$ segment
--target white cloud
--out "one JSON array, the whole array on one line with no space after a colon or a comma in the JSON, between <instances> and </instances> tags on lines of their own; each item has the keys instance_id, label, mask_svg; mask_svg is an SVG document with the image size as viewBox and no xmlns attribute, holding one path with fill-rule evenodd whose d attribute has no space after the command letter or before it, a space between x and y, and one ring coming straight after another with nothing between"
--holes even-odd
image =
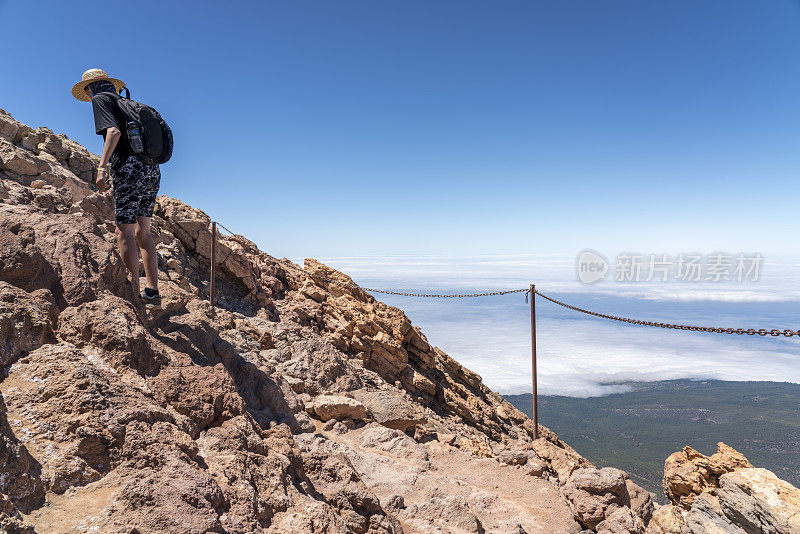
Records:
<instances>
[{"instance_id":1,"label":"white cloud","mask_svg":"<svg viewBox=\"0 0 800 534\"><path fill-rule=\"evenodd\" d=\"M532 278L540 291L610 313L668 322L749 328L800 328L795 302L800 302L797 278L799 263L786 262L766 271L763 280L743 287L732 284L628 284L608 283L587 287L576 282L571 257L501 257L460 258L434 257L368 258L334 258L321 260L351 275L356 281L369 286L395 289L464 291L526 287ZM723 335L638 327L582 315L537 299L539 393L587 397L622 391L621 386L608 383L631 380L646 381L685 378L786 381L800 383L800 341L796 338ZM375 295L382 300L404 310L434 344L483 377L485 383L500 393L515 393L531 391L530 333L528 307L521 294L477 299L420 299Z\"/></svg>"}]
</instances>

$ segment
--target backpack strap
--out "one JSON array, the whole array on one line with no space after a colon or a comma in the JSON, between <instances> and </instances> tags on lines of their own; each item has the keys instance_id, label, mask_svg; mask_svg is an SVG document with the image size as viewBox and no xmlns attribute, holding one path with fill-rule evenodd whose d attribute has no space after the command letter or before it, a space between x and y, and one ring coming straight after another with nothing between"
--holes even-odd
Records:
<instances>
[{"instance_id":1,"label":"backpack strap","mask_svg":"<svg viewBox=\"0 0 800 534\"><path fill-rule=\"evenodd\" d=\"M120 91L120 93L124 90L126 94L125 97L125 98L130 99L130 93L128 88L127 87L123 87Z\"/></svg>"}]
</instances>

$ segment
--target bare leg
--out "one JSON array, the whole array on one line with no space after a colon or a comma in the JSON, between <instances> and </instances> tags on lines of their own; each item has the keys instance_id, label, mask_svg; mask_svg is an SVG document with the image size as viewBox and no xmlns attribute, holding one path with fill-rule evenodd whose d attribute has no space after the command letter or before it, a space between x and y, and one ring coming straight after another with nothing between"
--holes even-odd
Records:
<instances>
[{"instance_id":1,"label":"bare leg","mask_svg":"<svg viewBox=\"0 0 800 534\"><path fill-rule=\"evenodd\" d=\"M141 252L146 274L146 287L158 291L158 259L154 242L151 232L151 218L139 216L135 236Z\"/></svg>"},{"instance_id":2,"label":"bare leg","mask_svg":"<svg viewBox=\"0 0 800 534\"><path fill-rule=\"evenodd\" d=\"M136 224L118 224L116 231L117 240L120 252L124 263L132 275L132 278L137 296L139 292L139 259L138 250L136 245L135 232Z\"/></svg>"}]
</instances>

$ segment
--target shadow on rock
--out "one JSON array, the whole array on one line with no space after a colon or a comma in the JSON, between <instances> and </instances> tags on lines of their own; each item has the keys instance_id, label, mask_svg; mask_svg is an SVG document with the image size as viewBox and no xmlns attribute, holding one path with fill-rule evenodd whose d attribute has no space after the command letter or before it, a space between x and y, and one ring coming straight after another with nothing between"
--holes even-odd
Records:
<instances>
[{"instance_id":1,"label":"shadow on rock","mask_svg":"<svg viewBox=\"0 0 800 534\"><path fill-rule=\"evenodd\" d=\"M30 292L39 289L51 290L57 305L60 309L97 299L106 290L132 302L135 296L121 259L114 246L104 239L100 229L90 217L61 214L42 214L30 206L0 205L0 279Z\"/></svg>"},{"instance_id":2,"label":"shadow on rock","mask_svg":"<svg viewBox=\"0 0 800 534\"><path fill-rule=\"evenodd\" d=\"M8 422L6 406L2 396L0 396L0 493L7 495L18 510L27 513L41 506L44 502L44 487L41 481L41 466L30 454L25 446L21 444L14 434Z\"/></svg>"},{"instance_id":3,"label":"shadow on rock","mask_svg":"<svg viewBox=\"0 0 800 534\"><path fill-rule=\"evenodd\" d=\"M194 364L205 366L212 366L221 363L233 379L238 393L245 402L247 410L262 428L269 428L275 424L286 423L294 433L312 431L315 427L304 411L303 405L286 381L279 377L275 380L256 364L248 360L228 341L222 335L218 329L202 311L193 309L183 314L164 317L152 330L154 337L175 351L189 356Z\"/></svg>"}]
</instances>

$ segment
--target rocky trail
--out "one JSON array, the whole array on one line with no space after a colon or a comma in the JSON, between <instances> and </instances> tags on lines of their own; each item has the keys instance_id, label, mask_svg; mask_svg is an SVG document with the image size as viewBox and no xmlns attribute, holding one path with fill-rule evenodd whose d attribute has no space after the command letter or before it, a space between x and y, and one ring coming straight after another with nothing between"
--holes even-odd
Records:
<instances>
[{"instance_id":1,"label":"rocky trail","mask_svg":"<svg viewBox=\"0 0 800 534\"><path fill-rule=\"evenodd\" d=\"M153 221L164 310L147 313L134 293L115 246L111 199L91 186L98 157L63 135L22 125L0 109L0 531L12 533L89 532L132 533L400 533L757 532L800 533L799 491L720 444L719 454L708 458L687 448L667 459L664 486L672 504L660 506L621 470L595 467L543 426L534 441L532 421L482 383L481 378L432 345L399 309L381 303L365 292L318 280L260 250L243 236L221 237L218 246L218 307L214 313L207 302L211 236L206 213L161 195ZM307 271L349 284L352 279L310 258L303 266Z\"/></svg>"}]
</instances>

